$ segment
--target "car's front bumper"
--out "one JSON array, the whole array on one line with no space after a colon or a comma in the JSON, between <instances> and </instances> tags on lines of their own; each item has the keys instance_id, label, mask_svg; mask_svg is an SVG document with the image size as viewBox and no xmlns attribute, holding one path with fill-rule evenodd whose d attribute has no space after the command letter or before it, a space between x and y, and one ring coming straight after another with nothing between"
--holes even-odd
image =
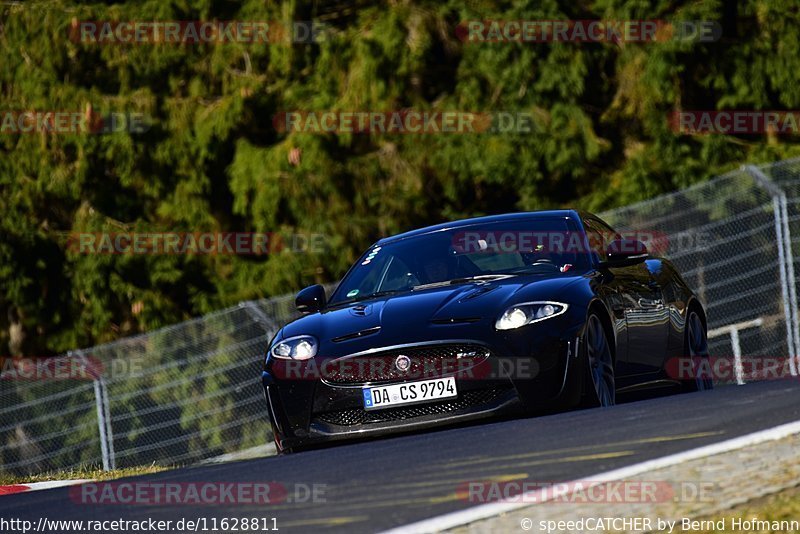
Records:
<instances>
[{"instance_id":1,"label":"car's front bumper","mask_svg":"<svg viewBox=\"0 0 800 534\"><path fill-rule=\"evenodd\" d=\"M279 377L267 370L261 375L269 408L270 417L279 449L296 448L335 440L374 436L422 429L497 415L530 412L549 408L564 395L568 374L577 372L577 342L580 326L561 330L562 336L552 336L542 329L537 337L527 332L510 332L490 346L492 357L466 372L449 374L456 377L457 398L427 403L387 408L382 410L364 410L361 385L336 385L314 376ZM473 340L461 340L465 343L486 344Z\"/></svg>"},{"instance_id":2,"label":"car's front bumper","mask_svg":"<svg viewBox=\"0 0 800 534\"><path fill-rule=\"evenodd\" d=\"M288 418L281 419L287 413L281 410L279 392L273 387L267 386L266 391L272 413L274 433L280 449L292 448L338 440L363 438L422 429L472 420L507 413L521 412L522 408L515 391L511 388L487 390L474 395L459 389L459 399L406 406L366 412L362 407L314 414L310 417L306 426L290 427Z\"/></svg>"}]
</instances>

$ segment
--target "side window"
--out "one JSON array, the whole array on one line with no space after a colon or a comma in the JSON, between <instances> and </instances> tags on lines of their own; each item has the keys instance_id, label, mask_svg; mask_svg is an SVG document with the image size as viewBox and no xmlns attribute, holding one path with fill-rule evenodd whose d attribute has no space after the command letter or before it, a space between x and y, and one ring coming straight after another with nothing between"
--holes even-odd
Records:
<instances>
[{"instance_id":1,"label":"side window","mask_svg":"<svg viewBox=\"0 0 800 534\"><path fill-rule=\"evenodd\" d=\"M605 258L606 250L606 241L601 231L597 226L595 222L589 219L584 219L583 222L589 244L590 250L596 261L601 261Z\"/></svg>"},{"instance_id":2,"label":"side window","mask_svg":"<svg viewBox=\"0 0 800 534\"><path fill-rule=\"evenodd\" d=\"M604 237L604 243L607 248L613 241L621 238L620 234L613 229L608 225L602 221L598 219L593 219L592 221Z\"/></svg>"},{"instance_id":3,"label":"side window","mask_svg":"<svg viewBox=\"0 0 800 534\"><path fill-rule=\"evenodd\" d=\"M596 240L599 235L599 245L598 247L601 258L604 258L609 245L615 240L619 239L620 235L608 225L598 219L590 219L588 218L583 221L587 228L591 228Z\"/></svg>"},{"instance_id":4,"label":"side window","mask_svg":"<svg viewBox=\"0 0 800 534\"><path fill-rule=\"evenodd\" d=\"M408 267L399 257L393 256L390 263L385 270L378 291L397 290L401 290L409 288L420 283L412 273Z\"/></svg>"},{"instance_id":5,"label":"side window","mask_svg":"<svg viewBox=\"0 0 800 534\"><path fill-rule=\"evenodd\" d=\"M378 290L377 287L381 280L383 275L388 267L387 263L391 260L391 256L380 256L367 265L361 264L356 271L351 282L362 294Z\"/></svg>"}]
</instances>

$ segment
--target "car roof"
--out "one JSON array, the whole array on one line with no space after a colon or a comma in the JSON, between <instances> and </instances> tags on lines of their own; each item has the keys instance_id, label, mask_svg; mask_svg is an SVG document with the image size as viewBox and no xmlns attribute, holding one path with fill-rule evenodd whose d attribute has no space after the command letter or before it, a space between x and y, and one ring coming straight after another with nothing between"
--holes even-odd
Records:
<instances>
[{"instance_id":1,"label":"car roof","mask_svg":"<svg viewBox=\"0 0 800 534\"><path fill-rule=\"evenodd\" d=\"M408 238L437 232L482 224L488 224L507 221L526 220L541 218L558 218L581 219L583 215L590 215L586 213L579 214L576 210L570 209L562 209L560 210L546 210L526 212L521 212L502 214L465 219L442 223L409 231L380 239L375 245L382 245Z\"/></svg>"}]
</instances>

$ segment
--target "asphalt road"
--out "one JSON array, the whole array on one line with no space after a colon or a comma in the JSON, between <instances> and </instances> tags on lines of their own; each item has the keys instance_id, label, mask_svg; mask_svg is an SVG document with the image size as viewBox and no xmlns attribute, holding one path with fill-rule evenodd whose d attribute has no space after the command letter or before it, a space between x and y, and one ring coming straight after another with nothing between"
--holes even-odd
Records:
<instances>
[{"instance_id":1,"label":"asphalt road","mask_svg":"<svg viewBox=\"0 0 800 534\"><path fill-rule=\"evenodd\" d=\"M28 519L35 523L43 516L49 519L141 519L169 520L207 518L206 527L211 531L213 517L274 518L281 532L372 532L398 526L475 505L456 495L460 485L470 481L559 481L576 479L790 422L800 420L800 385L795 382L768 382L736 387L727 387L708 392L668 396L622 404L610 409L593 409L540 417L487 423L351 444L286 456L183 469L136 478L136 482L277 482L289 489L289 499L305 498L305 492L292 493L297 484L322 488L320 502L283 502L265 505L206 506L90 505L78 503L66 488L0 497L0 518Z\"/></svg>"}]
</instances>

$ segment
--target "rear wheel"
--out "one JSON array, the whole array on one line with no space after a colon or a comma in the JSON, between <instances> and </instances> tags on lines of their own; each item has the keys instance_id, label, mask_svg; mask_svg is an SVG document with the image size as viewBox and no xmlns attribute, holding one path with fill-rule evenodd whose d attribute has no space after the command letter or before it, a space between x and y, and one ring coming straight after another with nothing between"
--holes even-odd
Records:
<instances>
[{"instance_id":1,"label":"rear wheel","mask_svg":"<svg viewBox=\"0 0 800 534\"><path fill-rule=\"evenodd\" d=\"M683 382L683 389L686 391L700 391L713 389L713 381L710 370L709 357L706 329L699 315L696 311L690 311L686 321L685 331L684 354L690 358L692 366L692 377Z\"/></svg>"},{"instance_id":2,"label":"rear wheel","mask_svg":"<svg viewBox=\"0 0 800 534\"><path fill-rule=\"evenodd\" d=\"M584 388L585 405L589 407L607 407L615 404L615 373L612 352L602 322L598 316L592 313L588 318L583 341L587 365L587 377Z\"/></svg>"}]
</instances>

